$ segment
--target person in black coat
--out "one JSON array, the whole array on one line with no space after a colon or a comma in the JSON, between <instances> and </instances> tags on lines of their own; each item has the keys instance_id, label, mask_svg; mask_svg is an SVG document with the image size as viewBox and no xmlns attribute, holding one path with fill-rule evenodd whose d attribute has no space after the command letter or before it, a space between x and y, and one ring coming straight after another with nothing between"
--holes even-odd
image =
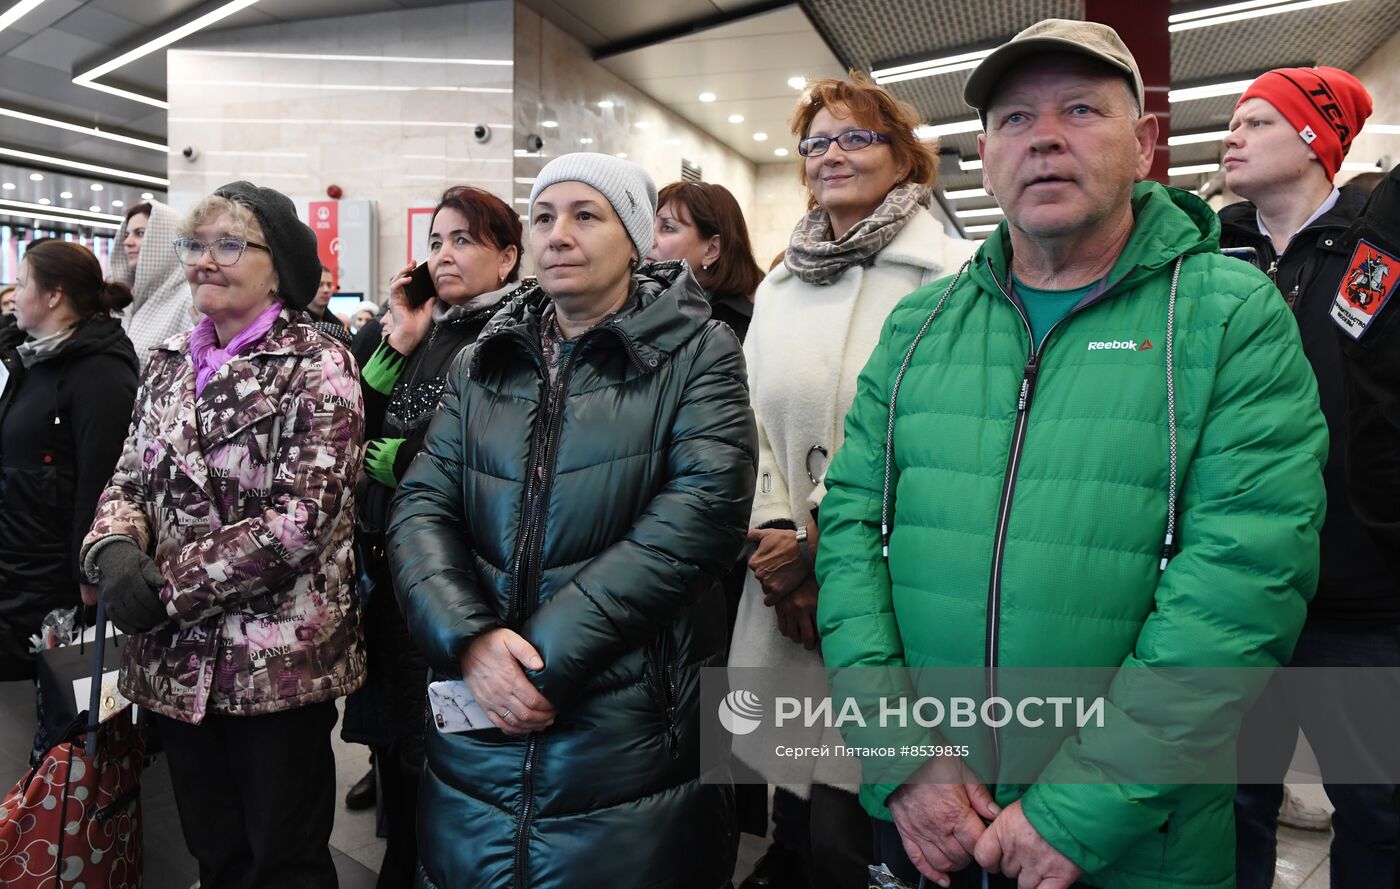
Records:
<instances>
[{"instance_id":1,"label":"person in black coat","mask_svg":"<svg viewBox=\"0 0 1400 889\"><path fill-rule=\"evenodd\" d=\"M728 190L718 184L680 181L668 184L659 191L653 246L648 255L648 261L684 259L711 302L712 318L727 323L743 343L752 316L754 293L765 275L754 259L748 230L738 202Z\"/></svg>"},{"instance_id":2,"label":"person in black coat","mask_svg":"<svg viewBox=\"0 0 1400 889\"><path fill-rule=\"evenodd\" d=\"M1320 577L1289 667L1352 667L1347 683L1353 695L1361 682L1373 701L1400 698L1394 670L1365 668L1400 667L1400 586L1356 501L1376 484L1365 476L1383 451L1357 453L1355 447L1356 345L1369 349L1383 340L1382 292L1347 297L1353 269L1367 251L1346 235L1361 214L1365 196L1343 193L1333 182L1353 139L1371 113L1372 99L1353 76L1334 67L1279 69L1257 77L1239 100L1225 143L1223 162L1228 188L1248 200L1221 210L1223 248L1252 248L1258 264L1276 284L1298 323L1304 350L1317 379L1319 402L1328 425L1330 446L1323 474L1328 506L1320 535ZM1289 799L1282 784L1299 727L1312 743L1325 779L1337 766L1373 760L1395 740L1371 737L1345 705L1342 691L1305 704L1272 687L1261 696L1243 722L1240 750L1273 750L1272 760L1251 760L1252 769L1278 775L1275 784L1240 784L1236 798L1237 878L1240 889L1267 889L1274 879L1277 825L1281 819L1305 823L1313 818ZM1395 784L1332 783L1324 785L1335 810L1329 868L1334 886L1385 886L1399 863L1400 801Z\"/></svg>"},{"instance_id":3,"label":"person in black coat","mask_svg":"<svg viewBox=\"0 0 1400 889\"><path fill-rule=\"evenodd\" d=\"M133 297L125 284L104 282L99 262L87 248L57 239L32 243L20 265L15 314L0 320L0 680L33 678L35 665L29 640L50 610L79 604L82 579L77 553L128 433L137 384L138 364L134 349L112 312L128 305Z\"/></svg>"},{"instance_id":4,"label":"person in black coat","mask_svg":"<svg viewBox=\"0 0 1400 889\"><path fill-rule=\"evenodd\" d=\"M522 245L522 227L517 213L500 198L477 188L459 186L447 189L434 212L430 227L427 266L436 294L410 292L411 263L392 280L389 310L381 322L368 324L356 343L356 356L361 362L367 445L366 477L358 494L357 541L361 558L363 585L369 680L347 711L345 738L371 745L378 780L381 821L388 839L377 887L410 887L417 860L415 822L418 777L422 769L427 664L412 642L394 596L383 544L389 503L403 475L421 447L428 423L434 417L451 365L461 350L472 343L517 283Z\"/></svg>"}]
</instances>

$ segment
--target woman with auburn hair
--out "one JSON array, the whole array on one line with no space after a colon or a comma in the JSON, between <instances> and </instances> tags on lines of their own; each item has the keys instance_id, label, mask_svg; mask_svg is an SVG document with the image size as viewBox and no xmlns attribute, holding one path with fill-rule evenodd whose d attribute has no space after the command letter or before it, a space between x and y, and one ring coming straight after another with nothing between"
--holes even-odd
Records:
<instances>
[{"instance_id":1,"label":"woman with auburn hair","mask_svg":"<svg viewBox=\"0 0 1400 889\"><path fill-rule=\"evenodd\" d=\"M363 364L362 392L366 408L367 463L358 498L357 537L363 578L361 597L365 616L369 677L365 689L351 699L342 736L371 745L378 790L375 797L387 829L386 848L377 883L378 889L409 889L418 863L415 821L419 779L423 769L428 665L411 637L395 596L384 544L390 503L407 468L421 448L457 355L473 343L518 284L523 229L517 212L493 193L461 184L445 190L431 218L426 265L434 295L416 298L408 292L414 264L407 265L390 281L389 313L382 319L378 347L361 340L358 349L374 348ZM366 335L373 338L375 325L366 326Z\"/></svg>"},{"instance_id":2,"label":"woman with auburn hair","mask_svg":"<svg viewBox=\"0 0 1400 889\"><path fill-rule=\"evenodd\" d=\"M783 261L760 284L745 350L760 441L759 481L748 538L757 545L741 600L729 663L731 667L822 668L815 617L819 591L813 568L818 541L815 520L825 489L822 482L830 457L842 443L845 416L854 398L857 378L875 346L887 315L901 298L958 267L976 248L971 242L950 238L927 210L938 167L935 149L915 138L918 117L912 108L862 78L823 80L808 85L790 122L799 160L797 173L809 194L809 209L794 229ZM773 842L745 887L803 886L805 870L813 887L863 885L872 849L872 828L855 795L862 777L855 758L811 758L810 781L776 781ZM735 737L735 754L762 775L768 756L753 743L756 736ZM816 726L792 744L845 744L839 731Z\"/></svg>"},{"instance_id":3,"label":"woman with auburn hair","mask_svg":"<svg viewBox=\"0 0 1400 889\"><path fill-rule=\"evenodd\" d=\"M764 275L754 259L748 229L737 201L725 187L713 183L679 181L668 184L659 191L653 247L648 256L649 261L684 259L710 298L713 318L727 323L743 342L752 316L754 293Z\"/></svg>"}]
</instances>

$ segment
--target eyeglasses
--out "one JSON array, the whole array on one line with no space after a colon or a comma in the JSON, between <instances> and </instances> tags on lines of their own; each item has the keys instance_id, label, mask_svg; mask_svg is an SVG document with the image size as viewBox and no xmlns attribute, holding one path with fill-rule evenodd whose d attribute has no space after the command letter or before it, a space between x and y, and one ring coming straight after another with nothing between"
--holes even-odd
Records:
<instances>
[{"instance_id":1,"label":"eyeglasses","mask_svg":"<svg viewBox=\"0 0 1400 889\"><path fill-rule=\"evenodd\" d=\"M846 151L855 151L865 149L876 143L891 143L891 139L886 135L865 129L853 129L841 133L833 137L819 136L805 138L798 143L798 153L804 158L825 155L833 141Z\"/></svg>"},{"instance_id":2,"label":"eyeglasses","mask_svg":"<svg viewBox=\"0 0 1400 889\"><path fill-rule=\"evenodd\" d=\"M248 240L231 237L221 237L207 244L197 239L181 236L173 241L173 246L178 259L185 265L193 266L198 263L205 252L209 252L216 264L221 267L232 266L238 262L247 248L251 247L271 252L269 247Z\"/></svg>"}]
</instances>

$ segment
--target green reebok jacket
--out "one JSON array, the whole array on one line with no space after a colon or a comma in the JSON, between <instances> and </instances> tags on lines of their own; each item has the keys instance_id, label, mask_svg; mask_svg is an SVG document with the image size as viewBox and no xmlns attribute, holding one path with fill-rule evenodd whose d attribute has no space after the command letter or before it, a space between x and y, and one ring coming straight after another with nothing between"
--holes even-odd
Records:
<instances>
[{"instance_id":1,"label":"green reebok jacket","mask_svg":"<svg viewBox=\"0 0 1400 889\"><path fill-rule=\"evenodd\" d=\"M827 667L1124 667L1106 694L1110 719L1104 728L1066 729L1045 754L1039 782L1030 786L989 781L1001 806L1020 798L1027 818L1049 842L1085 870L1085 883L1118 889L1234 887L1232 786L1112 784L1116 754L1131 749L1135 761L1168 762L1185 769L1227 746L1254 689L1244 681L1181 691L1193 704L1186 708L1144 707L1143 696L1126 694L1134 667L1272 667L1288 661L1316 583L1327 436L1314 380L1287 306L1267 278L1248 264L1219 254L1217 216L1194 195L1143 182L1133 190L1134 229L1123 254L1104 281L1049 333L1037 355L1022 311L1009 295L1010 246L1005 225L988 239L958 279L937 281L906 298L891 315L862 376L821 509L819 621ZM1178 512L1172 559L1160 570L1172 491L1166 366L1169 298L1177 258L1181 259L1172 328ZM890 818L884 803L897 784L867 763L861 801L874 816ZM892 428L888 560L881 555L887 431ZM907 361L891 426L888 402L907 352L944 294L943 306ZM1002 748L999 760L973 750L974 766L984 777L1019 752Z\"/></svg>"}]
</instances>

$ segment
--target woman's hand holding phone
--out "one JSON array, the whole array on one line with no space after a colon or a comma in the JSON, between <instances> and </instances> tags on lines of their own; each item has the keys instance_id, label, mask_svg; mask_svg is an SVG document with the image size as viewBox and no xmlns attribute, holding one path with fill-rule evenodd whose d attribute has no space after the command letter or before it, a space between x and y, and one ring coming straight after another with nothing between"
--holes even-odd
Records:
<instances>
[{"instance_id":1,"label":"woman's hand holding phone","mask_svg":"<svg viewBox=\"0 0 1400 889\"><path fill-rule=\"evenodd\" d=\"M436 297L430 296L419 304L415 305L410 293L417 264L409 263L391 281L389 301L389 315L385 318L388 331L385 337L391 347L401 354L410 356L431 328L433 310L437 303Z\"/></svg>"}]
</instances>

